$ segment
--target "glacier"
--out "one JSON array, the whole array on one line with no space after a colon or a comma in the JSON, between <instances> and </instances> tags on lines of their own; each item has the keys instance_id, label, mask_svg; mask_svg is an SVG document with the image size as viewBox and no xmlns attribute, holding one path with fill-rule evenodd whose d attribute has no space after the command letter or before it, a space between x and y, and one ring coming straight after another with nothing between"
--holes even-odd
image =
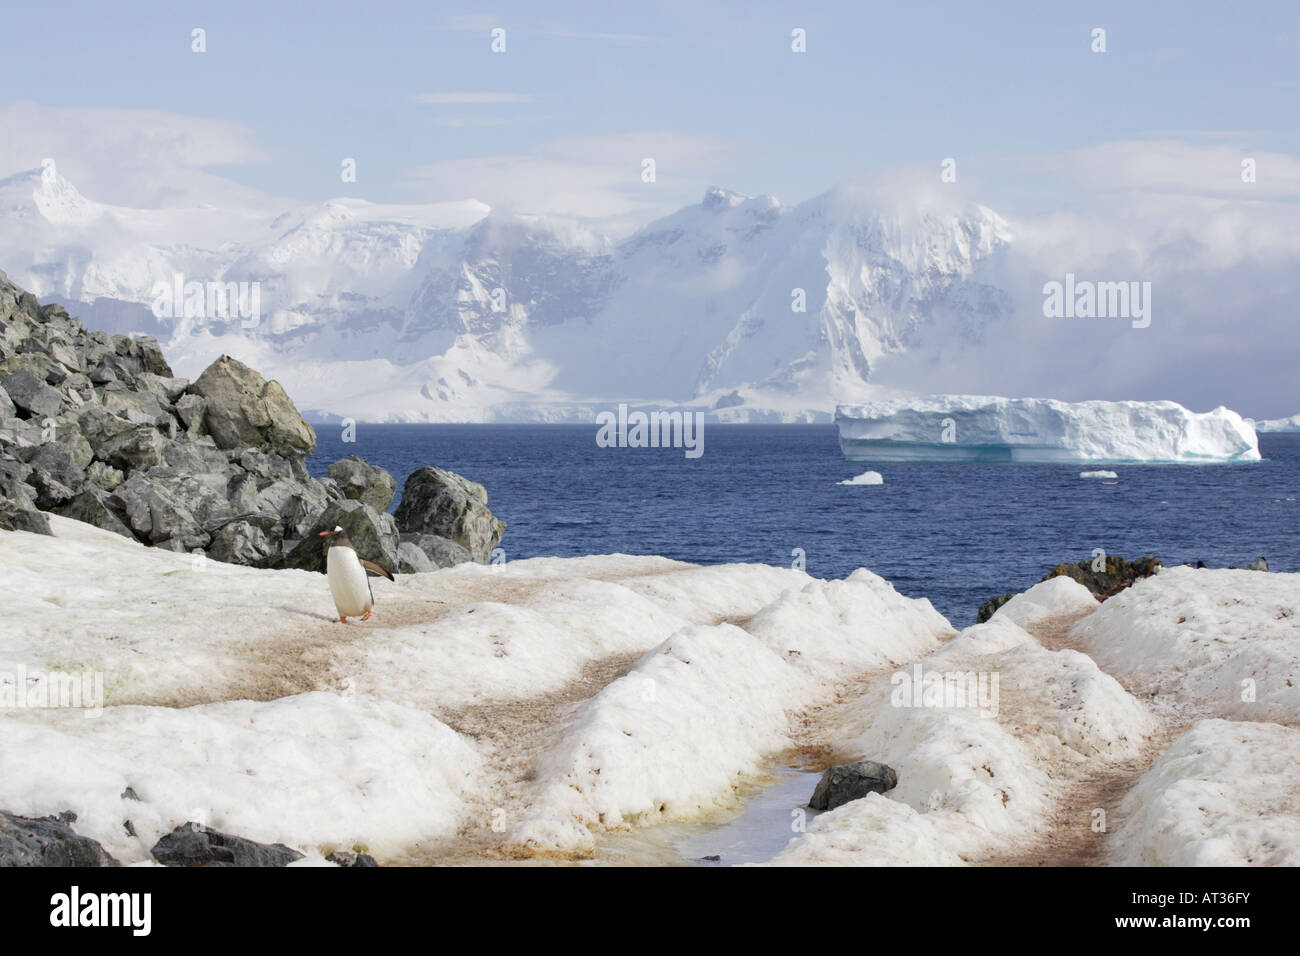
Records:
<instances>
[{"instance_id":1,"label":"glacier","mask_svg":"<svg viewBox=\"0 0 1300 956\"><path fill-rule=\"evenodd\" d=\"M1257 435L1251 424L1237 413L1222 406L1205 413L1195 413L1172 401L1092 401L1069 403L1051 399L956 395L938 395L915 399L893 399L836 406L835 418L844 455L851 461L1004 461L1054 463L1077 462L1139 462L1154 463L1243 462L1260 460Z\"/></svg>"},{"instance_id":2,"label":"glacier","mask_svg":"<svg viewBox=\"0 0 1300 956\"><path fill-rule=\"evenodd\" d=\"M1254 421L1252 424L1257 433L1291 433L1300 432L1300 414L1286 418Z\"/></svg>"}]
</instances>

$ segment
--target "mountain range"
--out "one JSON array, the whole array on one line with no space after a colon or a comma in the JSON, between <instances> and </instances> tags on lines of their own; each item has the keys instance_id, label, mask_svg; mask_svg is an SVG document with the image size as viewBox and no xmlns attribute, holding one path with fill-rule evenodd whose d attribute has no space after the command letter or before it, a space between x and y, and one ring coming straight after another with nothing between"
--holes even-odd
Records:
<instances>
[{"instance_id":1,"label":"mountain range","mask_svg":"<svg viewBox=\"0 0 1300 956\"><path fill-rule=\"evenodd\" d=\"M872 381L879 362L936 343L979 343L1012 309L1000 272L1012 238L1006 221L982 205L894 207L842 188L795 205L711 187L702 199L615 241L570 220L500 213L477 201L390 206L345 198L287 210L197 208L135 209L96 202L48 165L0 180L0 268L42 300L60 302L93 329L155 335L178 374L193 377L220 354L229 354L277 379L316 421L586 421L617 404L706 410L723 421L829 421L837 402L865 401L894 394Z\"/></svg>"}]
</instances>

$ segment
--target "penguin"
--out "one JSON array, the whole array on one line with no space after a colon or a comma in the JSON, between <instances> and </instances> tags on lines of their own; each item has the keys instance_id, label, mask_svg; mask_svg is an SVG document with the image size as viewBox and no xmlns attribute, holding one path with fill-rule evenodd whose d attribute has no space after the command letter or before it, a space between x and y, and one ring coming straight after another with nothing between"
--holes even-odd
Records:
<instances>
[{"instance_id":1,"label":"penguin","mask_svg":"<svg viewBox=\"0 0 1300 956\"><path fill-rule=\"evenodd\" d=\"M396 580L388 570L368 560L359 558L346 532L342 527L337 526L331 531L320 532L320 536L327 537L327 577L331 593L339 614L339 623L348 624L347 616L359 616L363 621L369 619L375 602L366 571L382 575L392 581Z\"/></svg>"}]
</instances>

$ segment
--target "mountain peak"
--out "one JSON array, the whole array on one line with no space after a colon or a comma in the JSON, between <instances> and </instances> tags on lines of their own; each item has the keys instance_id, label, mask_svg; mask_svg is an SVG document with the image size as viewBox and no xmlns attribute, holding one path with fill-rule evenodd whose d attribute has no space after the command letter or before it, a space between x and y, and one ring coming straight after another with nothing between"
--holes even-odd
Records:
<instances>
[{"instance_id":1,"label":"mountain peak","mask_svg":"<svg viewBox=\"0 0 1300 956\"><path fill-rule=\"evenodd\" d=\"M102 215L104 207L82 195L71 182L62 176L53 162L47 160L41 167L25 170L0 180L0 203L5 209L22 217L37 215L51 223L62 225L77 225L90 222Z\"/></svg>"},{"instance_id":2,"label":"mountain peak","mask_svg":"<svg viewBox=\"0 0 1300 956\"><path fill-rule=\"evenodd\" d=\"M711 210L733 208L748 200L749 196L717 186L713 186L706 190L701 205L705 209Z\"/></svg>"}]
</instances>

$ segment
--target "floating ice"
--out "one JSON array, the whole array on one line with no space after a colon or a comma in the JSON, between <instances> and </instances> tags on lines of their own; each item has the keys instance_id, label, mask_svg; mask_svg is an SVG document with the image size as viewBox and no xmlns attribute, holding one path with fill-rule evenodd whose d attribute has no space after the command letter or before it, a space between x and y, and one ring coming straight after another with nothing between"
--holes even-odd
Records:
<instances>
[{"instance_id":1,"label":"floating ice","mask_svg":"<svg viewBox=\"0 0 1300 956\"><path fill-rule=\"evenodd\" d=\"M873 471L867 471L850 479L838 482L837 484L844 485L879 485L883 484L883 477L879 472Z\"/></svg>"},{"instance_id":2,"label":"floating ice","mask_svg":"<svg viewBox=\"0 0 1300 956\"><path fill-rule=\"evenodd\" d=\"M1117 473L1113 471L1101 470L1095 471L1087 471L1081 472L1079 477L1083 479L1118 479Z\"/></svg>"},{"instance_id":3,"label":"floating ice","mask_svg":"<svg viewBox=\"0 0 1300 956\"><path fill-rule=\"evenodd\" d=\"M1222 406L1206 413L1195 413L1174 402L1096 401L1069 403L1049 399L942 395L838 405L835 416L845 457L857 461L901 461L905 460L1055 462L1219 462L1260 460L1255 429L1238 414Z\"/></svg>"}]
</instances>

